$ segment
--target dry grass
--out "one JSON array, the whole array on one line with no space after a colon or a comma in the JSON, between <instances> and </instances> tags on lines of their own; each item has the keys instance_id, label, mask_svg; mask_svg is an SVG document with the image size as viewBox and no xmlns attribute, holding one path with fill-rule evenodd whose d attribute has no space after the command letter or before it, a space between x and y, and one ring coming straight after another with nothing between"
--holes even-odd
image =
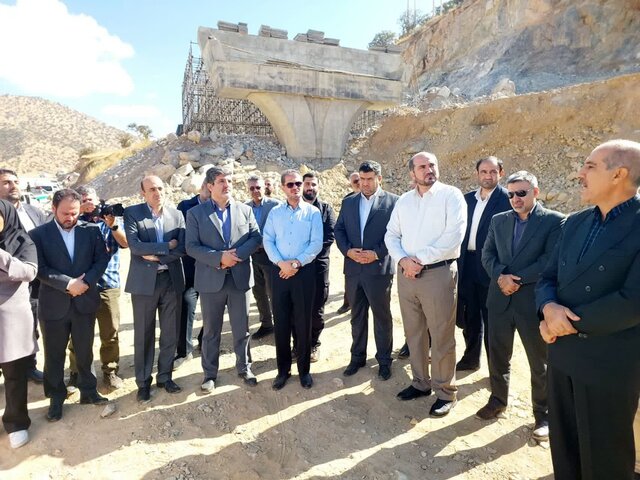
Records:
<instances>
[{"instance_id":1,"label":"dry grass","mask_svg":"<svg viewBox=\"0 0 640 480\"><path fill-rule=\"evenodd\" d=\"M149 146L153 142L150 140L140 140L129 147L115 150L104 150L82 156L80 159L77 170L80 175L75 185L86 184L110 168L114 166L124 159L132 156L141 150Z\"/></svg>"}]
</instances>

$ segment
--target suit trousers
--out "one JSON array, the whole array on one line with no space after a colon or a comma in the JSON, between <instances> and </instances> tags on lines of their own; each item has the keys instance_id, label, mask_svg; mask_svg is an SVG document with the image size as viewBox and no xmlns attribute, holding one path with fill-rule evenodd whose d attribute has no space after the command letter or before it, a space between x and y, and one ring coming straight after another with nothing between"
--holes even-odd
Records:
<instances>
[{"instance_id":1,"label":"suit trousers","mask_svg":"<svg viewBox=\"0 0 640 480\"><path fill-rule=\"evenodd\" d=\"M203 320L203 333L201 361L205 379L216 379L218 373L221 336L225 307L228 307L229 317L233 340L233 346L236 357L236 368L239 375L250 370L251 362L249 341L250 337L248 325L249 297L249 291L242 291L236 287L232 275L227 273L222 289L218 292L212 293L201 293L201 304Z\"/></svg>"},{"instance_id":2,"label":"suit trousers","mask_svg":"<svg viewBox=\"0 0 640 480\"><path fill-rule=\"evenodd\" d=\"M312 310L312 333L311 344L312 348L317 347L321 345L319 338L325 326L324 315L324 307L328 299L329 291L329 265L324 265L315 261L311 263L315 268L315 285Z\"/></svg>"},{"instance_id":3,"label":"suit trousers","mask_svg":"<svg viewBox=\"0 0 640 480\"><path fill-rule=\"evenodd\" d=\"M393 321L390 306L393 275L372 275L363 273L359 275L351 275L346 277L346 290L349 304L352 306L351 313L352 344L351 349L351 363L361 363L366 361L367 351L369 307L373 315L373 328L376 347L376 358L380 366L390 366L392 361L391 355L393 340L392 334L393 330Z\"/></svg>"},{"instance_id":4,"label":"suit trousers","mask_svg":"<svg viewBox=\"0 0 640 480\"><path fill-rule=\"evenodd\" d=\"M27 372L32 366L32 356L27 356L10 362L0 363L0 368L4 376L5 392L5 407L2 419L5 431L9 433L28 429L31 423L28 413L28 399Z\"/></svg>"},{"instance_id":5,"label":"suit trousers","mask_svg":"<svg viewBox=\"0 0 640 480\"><path fill-rule=\"evenodd\" d=\"M476 282L471 275L464 275L461 280L460 290L460 299L463 303L463 334L465 341L465 350L462 359L464 362L472 365L479 365L482 348L483 338L485 349L489 357L488 336L488 312L486 306L488 288L480 283ZM467 252L467 255L480 255L480 252Z\"/></svg>"},{"instance_id":6,"label":"suit trousers","mask_svg":"<svg viewBox=\"0 0 640 480\"><path fill-rule=\"evenodd\" d=\"M34 330L36 339L40 339L40 334L38 328L38 298L30 297L30 304L34 322ZM29 370L37 369L37 363L36 354L30 355L31 361Z\"/></svg>"},{"instance_id":7,"label":"suit trousers","mask_svg":"<svg viewBox=\"0 0 640 480\"><path fill-rule=\"evenodd\" d=\"M195 318L195 313L199 296L198 292L192 286L185 289L182 295L182 300L177 348L176 358L183 358L192 353L194 348L193 343L193 325Z\"/></svg>"},{"instance_id":8,"label":"suit trousers","mask_svg":"<svg viewBox=\"0 0 640 480\"><path fill-rule=\"evenodd\" d=\"M156 312L157 310L160 329L159 346L160 352L158 357L157 376L157 382L163 383L172 378L172 369L176 348L180 306L182 294L175 291L173 287L171 277L168 271L164 271L157 274L155 286L153 295L131 295L134 321L134 365L137 388L150 387L152 380L152 373L155 351L155 338Z\"/></svg>"},{"instance_id":9,"label":"suit trousers","mask_svg":"<svg viewBox=\"0 0 640 480\"><path fill-rule=\"evenodd\" d=\"M292 277L288 279L282 279L279 275L279 268L274 266L271 270L274 316L274 327L277 365L279 374L286 374L290 372L292 360L291 355L291 340L294 330L296 335L297 361L298 372L300 375L309 373L310 367L311 337L311 316L313 301L315 277L315 271L313 263L304 266Z\"/></svg>"},{"instance_id":10,"label":"suit trousers","mask_svg":"<svg viewBox=\"0 0 640 480\"><path fill-rule=\"evenodd\" d=\"M535 307L532 303L530 315L524 315L511 308L499 313L489 311L489 367L491 391L490 403L494 406L507 407L510 375L510 361L512 357L515 329L517 330L526 353L530 369L533 413L536 421L547 420L548 411L546 374L547 370L547 347L539 332L539 320L536 315Z\"/></svg>"},{"instance_id":11,"label":"suit trousers","mask_svg":"<svg viewBox=\"0 0 640 480\"><path fill-rule=\"evenodd\" d=\"M252 263L254 280L254 285L252 288L252 292L255 299L261 325L265 327L272 327L273 323L271 299L272 297L270 272L271 268L271 264L262 264L252 259Z\"/></svg>"},{"instance_id":12,"label":"suit trousers","mask_svg":"<svg viewBox=\"0 0 640 480\"><path fill-rule=\"evenodd\" d=\"M404 327L406 341L409 348L414 388L422 391L433 390L439 399L449 401L456 399L457 389L455 385L455 318L457 302L457 262L429 270L423 271L420 277L415 279L408 279L402 273L398 273L398 286L399 300ZM431 377L429 373L429 347L431 347ZM431 337L431 345L429 345L429 333Z\"/></svg>"},{"instance_id":13,"label":"suit trousers","mask_svg":"<svg viewBox=\"0 0 640 480\"><path fill-rule=\"evenodd\" d=\"M40 319L45 354L44 377L44 392L47 397L61 401L66 398L67 392L64 380L64 366L66 355L66 350L70 337L73 342L76 359L76 366L78 374L78 387L82 395L89 395L97 391L97 383L96 378L92 371L95 321L95 313L91 314L79 313L73 301L72 301L69 309L63 318L55 320L46 320Z\"/></svg>"},{"instance_id":14,"label":"suit trousers","mask_svg":"<svg viewBox=\"0 0 640 480\"><path fill-rule=\"evenodd\" d=\"M585 384L550 365L548 372L550 441L552 459L555 478L565 480L632 480L634 476L634 466L635 456L633 432L633 420L638 407L638 401L640 390L640 379L633 379L621 384Z\"/></svg>"},{"instance_id":15,"label":"suit trousers","mask_svg":"<svg viewBox=\"0 0 640 480\"><path fill-rule=\"evenodd\" d=\"M120 288L112 288L100 290L100 303L97 311L96 316L101 344L100 349L100 357L103 374L107 375L112 372L118 373L119 367L119 339L118 334L120 323ZM69 350L70 372L77 372L76 358L72 340L68 346Z\"/></svg>"}]
</instances>

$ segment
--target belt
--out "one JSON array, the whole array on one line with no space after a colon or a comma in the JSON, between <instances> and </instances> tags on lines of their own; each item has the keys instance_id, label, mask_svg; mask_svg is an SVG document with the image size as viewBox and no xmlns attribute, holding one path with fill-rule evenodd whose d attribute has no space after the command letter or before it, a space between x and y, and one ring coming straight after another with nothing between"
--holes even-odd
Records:
<instances>
[{"instance_id":1,"label":"belt","mask_svg":"<svg viewBox=\"0 0 640 480\"><path fill-rule=\"evenodd\" d=\"M447 265L449 265L455 261L455 259L450 259L442 261L431 264L425 265L423 267L423 271L425 270L429 270L441 267Z\"/></svg>"}]
</instances>

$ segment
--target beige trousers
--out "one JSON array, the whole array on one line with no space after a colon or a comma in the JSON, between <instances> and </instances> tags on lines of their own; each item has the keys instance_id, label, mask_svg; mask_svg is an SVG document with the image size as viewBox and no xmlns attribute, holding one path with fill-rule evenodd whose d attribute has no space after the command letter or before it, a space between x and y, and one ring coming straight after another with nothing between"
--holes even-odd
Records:
<instances>
[{"instance_id":1,"label":"beige trousers","mask_svg":"<svg viewBox=\"0 0 640 480\"><path fill-rule=\"evenodd\" d=\"M635 472L640 473L640 403L635 415L634 424L634 433L635 441L636 455Z\"/></svg>"},{"instance_id":2,"label":"beige trousers","mask_svg":"<svg viewBox=\"0 0 640 480\"><path fill-rule=\"evenodd\" d=\"M406 340L409 348L414 388L423 391L431 389L439 399L450 401L456 399L455 372L456 357L455 346L455 317L457 301L457 265L454 261L450 265L424 271L419 279L408 279L399 271L398 276L398 293ZM429 373L429 348L431 348L431 377ZM429 346L429 333L433 343Z\"/></svg>"}]
</instances>

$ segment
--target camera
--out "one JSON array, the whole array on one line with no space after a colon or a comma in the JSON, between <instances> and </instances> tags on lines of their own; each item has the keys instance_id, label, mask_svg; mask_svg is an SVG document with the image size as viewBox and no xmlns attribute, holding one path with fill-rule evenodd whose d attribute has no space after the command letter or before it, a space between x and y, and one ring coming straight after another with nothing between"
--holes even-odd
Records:
<instances>
[{"instance_id":1,"label":"camera","mask_svg":"<svg viewBox=\"0 0 640 480\"><path fill-rule=\"evenodd\" d=\"M112 204L108 204L103 201L102 200L91 215L96 216L103 218L108 215L111 215L116 217L120 217L124 215L124 208L122 203Z\"/></svg>"}]
</instances>

